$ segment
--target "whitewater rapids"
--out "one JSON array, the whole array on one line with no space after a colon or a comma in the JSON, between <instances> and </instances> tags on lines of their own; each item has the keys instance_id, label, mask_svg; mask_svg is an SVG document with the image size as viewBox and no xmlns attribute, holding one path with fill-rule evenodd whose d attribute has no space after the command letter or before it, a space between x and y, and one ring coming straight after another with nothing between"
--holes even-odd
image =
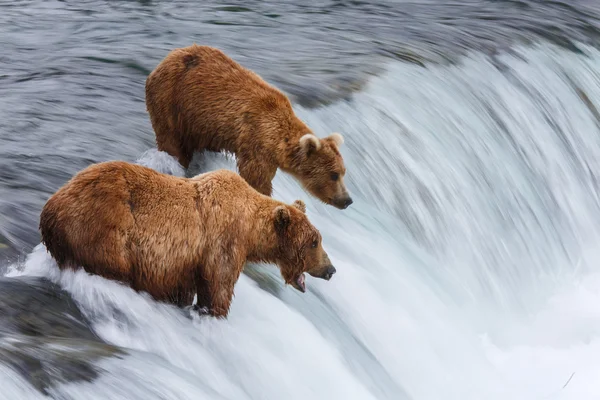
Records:
<instances>
[{"instance_id":1,"label":"whitewater rapids","mask_svg":"<svg viewBox=\"0 0 600 400\"><path fill-rule=\"evenodd\" d=\"M41 244L25 261L10 268L6 276L30 275L47 277L69 291L102 339L127 351L125 356L100 360L101 375L94 381L58 384L50 393L60 399L460 399L592 399L600 397L600 204L599 199L600 115L593 104L600 104L600 52L588 47L581 56L547 45L520 48L492 59L474 54L453 66L421 66L393 63L351 99L314 110L295 107L298 113L317 133L341 131L347 140L341 149L348 167L347 183L355 203L344 212L320 204L303 192L293 180L280 172L274 181L275 197L290 202L298 198L305 200L309 217L322 234L324 245L338 272L330 282L310 278L306 295L284 286L275 266L256 266L239 280L228 321L199 318L191 320L174 307L159 303L122 285L80 271L60 273ZM0 399L45 399L14 372L0 365ZM151 150L136 161L165 172L183 174L171 158ZM211 155L201 168L234 168L233 160Z\"/></svg>"}]
</instances>

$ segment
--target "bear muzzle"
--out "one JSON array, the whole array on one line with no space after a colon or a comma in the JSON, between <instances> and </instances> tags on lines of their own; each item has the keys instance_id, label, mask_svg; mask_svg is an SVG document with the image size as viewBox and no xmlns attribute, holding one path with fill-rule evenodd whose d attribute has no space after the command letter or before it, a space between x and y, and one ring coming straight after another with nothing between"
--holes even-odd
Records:
<instances>
[{"instance_id":1,"label":"bear muzzle","mask_svg":"<svg viewBox=\"0 0 600 400\"><path fill-rule=\"evenodd\" d=\"M332 276L336 273L336 268L331 265L327 267L327 268L324 272L319 278L327 280L330 280Z\"/></svg>"},{"instance_id":2,"label":"bear muzzle","mask_svg":"<svg viewBox=\"0 0 600 400\"><path fill-rule=\"evenodd\" d=\"M344 196L340 197L334 198L331 204L337 208L342 210L348 208L353 202L352 198L348 195Z\"/></svg>"},{"instance_id":3,"label":"bear muzzle","mask_svg":"<svg viewBox=\"0 0 600 400\"><path fill-rule=\"evenodd\" d=\"M336 273L336 269L333 265L329 265L324 269L322 273L318 274L313 273L309 272L310 275L314 277L326 280L330 280L332 276ZM307 292L306 291L306 275L302 272L296 279L292 281L292 286L296 289L303 293Z\"/></svg>"},{"instance_id":4,"label":"bear muzzle","mask_svg":"<svg viewBox=\"0 0 600 400\"><path fill-rule=\"evenodd\" d=\"M316 278L318 278L326 280L330 280L332 276L336 273L336 268L332 265L331 264L327 266L320 272L309 272L310 275Z\"/></svg>"}]
</instances>

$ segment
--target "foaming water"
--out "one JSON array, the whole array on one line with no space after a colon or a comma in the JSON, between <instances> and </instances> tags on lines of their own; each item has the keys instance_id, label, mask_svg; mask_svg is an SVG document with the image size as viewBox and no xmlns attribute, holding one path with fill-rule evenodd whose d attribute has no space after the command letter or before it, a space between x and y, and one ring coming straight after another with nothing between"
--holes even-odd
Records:
<instances>
[{"instance_id":1,"label":"foaming water","mask_svg":"<svg viewBox=\"0 0 600 400\"><path fill-rule=\"evenodd\" d=\"M598 225L600 218L596 175L600 161L600 130L594 105L600 102L600 54L591 48L578 56L546 45L488 59L475 55L452 67L420 67L394 63L351 100L314 110L296 110L320 135L341 130L347 139L342 149L348 168L347 183L355 201L349 209L340 212L306 195L288 175L276 175L274 197L290 202L299 197L307 203L308 216L323 235L324 245L338 272L330 282L309 278L305 295L285 286L275 266L253 265L239 280L228 321L193 317L174 307L156 302L126 286L78 271L61 273L40 244L23 264L8 275L46 275L71 293L97 332L105 341L126 349L128 355L101 360L102 376L89 383L60 384L52 390L63 398L382 399L589 399L600 396L600 269L598 265ZM171 157L150 149L137 162L167 173L184 175ZM197 171L234 167L234 159L211 155L196 158ZM26 384L16 378L2 384L14 395Z\"/></svg>"},{"instance_id":2,"label":"foaming water","mask_svg":"<svg viewBox=\"0 0 600 400\"><path fill-rule=\"evenodd\" d=\"M162 173L181 177L185 175L185 170L175 159L165 152L158 151L155 149L149 149L140 156L136 162L138 164L150 168L152 168Z\"/></svg>"}]
</instances>

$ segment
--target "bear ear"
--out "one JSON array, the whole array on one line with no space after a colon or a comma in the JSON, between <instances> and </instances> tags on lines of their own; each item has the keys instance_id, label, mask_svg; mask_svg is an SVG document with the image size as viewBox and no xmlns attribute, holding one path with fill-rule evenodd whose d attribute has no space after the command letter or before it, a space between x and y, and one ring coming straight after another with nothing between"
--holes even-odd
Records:
<instances>
[{"instance_id":1,"label":"bear ear","mask_svg":"<svg viewBox=\"0 0 600 400\"><path fill-rule=\"evenodd\" d=\"M313 153L319 150L321 146L320 140L313 134L306 134L301 137L299 142L300 146L307 156L309 156Z\"/></svg>"},{"instance_id":2,"label":"bear ear","mask_svg":"<svg viewBox=\"0 0 600 400\"><path fill-rule=\"evenodd\" d=\"M274 213L274 223L276 231L281 234L288 226L290 222L290 212L285 206L281 205L275 208Z\"/></svg>"},{"instance_id":3,"label":"bear ear","mask_svg":"<svg viewBox=\"0 0 600 400\"><path fill-rule=\"evenodd\" d=\"M305 203L301 200L297 199L299 200L294 201L293 206L300 210L301 212L306 213L306 207Z\"/></svg>"},{"instance_id":4,"label":"bear ear","mask_svg":"<svg viewBox=\"0 0 600 400\"><path fill-rule=\"evenodd\" d=\"M344 143L344 139L342 135L340 133L334 132L327 138L333 141L338 147Z\"/></svg>"}]
</instances>

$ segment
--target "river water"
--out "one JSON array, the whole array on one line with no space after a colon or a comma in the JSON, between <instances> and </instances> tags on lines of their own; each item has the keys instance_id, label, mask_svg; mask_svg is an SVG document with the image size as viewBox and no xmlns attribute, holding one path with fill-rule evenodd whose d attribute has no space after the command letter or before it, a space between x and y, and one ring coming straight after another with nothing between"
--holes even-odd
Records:
<instances>
[{"instance_id":1,"label":"river water","mask_svg":"<svg viewBox=\"0 0 600 400\"><path fill-rule=\"evenodd\" d=\"M600 8L595 1L389 1L265 2L192 2L176 1L0 1L0 281L0 399L310 399L600 399L600 199ZM60 272L39 241L38 217L45 200L74 174L91 163L114 159L138 162L169 174L183 174L173 159L154 150L154 138L144 104L144 78L170 50L194 43L215 45L288 93L298 114L321 136L339 130L347 138L342 150L348 169L347 182L355 203L344 212L319 204L283 173L276 176L273 196L288 202L302 198L338 272L330 282L309 279L305 295L284 286L276 267L250 264L238 282L229 320L193 317L119 284L81 272ZM234 167L233 159L215 155L193 165L193 172Z\"/></svg>"}]
</instances>

